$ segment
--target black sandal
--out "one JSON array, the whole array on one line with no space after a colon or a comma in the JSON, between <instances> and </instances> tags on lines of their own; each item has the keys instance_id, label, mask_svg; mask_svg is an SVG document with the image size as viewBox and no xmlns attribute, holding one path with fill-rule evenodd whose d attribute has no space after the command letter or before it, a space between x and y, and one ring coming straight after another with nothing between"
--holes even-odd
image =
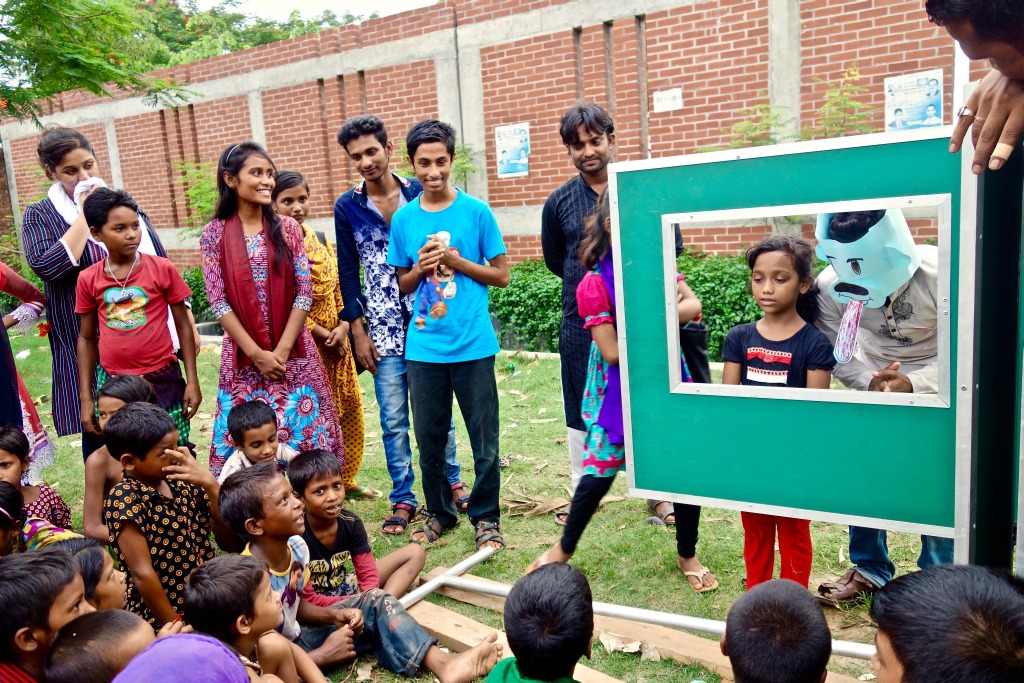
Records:
<instances>
[{"instance_id":1,"label":"black sandal","mask_svg":"<svg viewBox=\"0 0 1024 683\"><path fill-rule=\"evenodd\" d=\"M453 501L458 512L467 514L471 495L471 491L462 495L456 495L456 492L469 490L468 485L464 482L460 481L450 486L453 494Z\"/></svg>"},{"instance_id":2,"label":"black sandal","mask_svg":"<svg viewBox=\"0 0 1024 683\"><path fill-rule=\"evenodd\" d=\"M489 542L497 542L500 546L498 550L505 548L505 544L500 532L500 527L498 523L494 522L480 521L475 526L475 541L477 549L481 549L483 545Z\"/></svg>"},{"instance_id":3,"label":"black sandal","mask_svg":"<svg viewBox=\"0 0 1024 683\"><path fill-rule=\"evenodd\" d=\"M399 536L406 534L409 523L416 513L415 507L407 503L397 503L392 506L391 510L392 514L383 521L382 528L384 535ZM390 532L385 529L390 526L400 526L402 531L396 532ZM396 514L399 510L404 510L410 516L407 518L403 517Z\"/></svg>"},{"instance_id":4,"label":"black sandal","mask_svg":"<svg viewBox=\"0 0 1024 683\"><path fill-rule=\"evenodd\" d=\"M432 544L438 540L446 532L457 527L458 523L448 527L441 524L436 515L426 513L426 520L421 528L413 532L413 535L420 531L425 537L421 540L417 540L410 535L410 541L419 545L427 545Z\"/></svg>"}]
</instances>

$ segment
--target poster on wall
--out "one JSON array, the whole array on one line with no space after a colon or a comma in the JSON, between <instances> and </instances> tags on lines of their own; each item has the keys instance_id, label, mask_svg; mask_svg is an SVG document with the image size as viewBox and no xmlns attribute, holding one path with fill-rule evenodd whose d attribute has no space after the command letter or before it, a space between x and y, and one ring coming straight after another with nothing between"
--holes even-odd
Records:
<instances>
[{"instance_id":1,"label":"poster on wall","mask_svg":"<svg viewBox=\"0 0 1024 683\"><path fill-rule=\"evenodd\" d=\"M499 178L523 177L528 175L530 147L529 140L529 122L523 122L495 127L497 168L497 174Z\"/></svg>"},{"instance_id":2,"label":"poster on wall","mask_svg":"<svg viewBox=\"0 0 1024 683\"><path fill-rule=\"evenodd\" d=\"M943 69L935 69L927 71L886 78L884 82L885 92L885 118L887 131L894 131L943 125Z\"/></svg>"}]
</instances>

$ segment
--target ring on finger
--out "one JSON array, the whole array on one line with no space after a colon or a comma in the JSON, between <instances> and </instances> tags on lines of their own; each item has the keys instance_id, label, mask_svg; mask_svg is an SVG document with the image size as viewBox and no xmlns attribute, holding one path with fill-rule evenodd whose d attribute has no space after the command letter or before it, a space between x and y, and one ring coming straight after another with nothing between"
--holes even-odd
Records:
<instances>
[{"instance_id":1,"label":"ring on finger","mask_svg":"<svg viewBox=\"0 0 1024 683\"><path fill-rule=\"evenodd\" d=\"M965 105L960 108L957 115L959 117L957 118L966 116L969 117L975 117L975 112L970 109Z\"/></svg>"}]
</instances>

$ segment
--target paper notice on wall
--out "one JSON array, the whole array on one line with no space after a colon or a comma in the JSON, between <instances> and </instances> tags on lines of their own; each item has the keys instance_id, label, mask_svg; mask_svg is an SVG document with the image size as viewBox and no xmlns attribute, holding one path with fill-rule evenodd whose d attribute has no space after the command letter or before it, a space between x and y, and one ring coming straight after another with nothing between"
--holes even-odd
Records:
<instances>
[{"instance_id":1,"label":"paper notice on wall","mask_svg":"<svg viewBox=\"0 0 1024 683\"><path fill-rule=\"evenodd\" d=\"M653 94L653 112L658 113L678 110L682 108L682 88L667 89L669 90L655 91Z\"/></svg>"},{"instance_id":2,"label":"paper notice on wall","mask_svg":"<svg viewBox=\"0 0 1024 683\"><path fill-rule=\"evenodd\" d=\"M529 135L529 122L524 122L500 126L495 126L496 146L497 174L499 178L523 177L528 175L529 169L530 142Z\"/></svg>"},{"instance_id":3,"label":"paper notice on wall","mask_svg":"<svg viewBox=\"0 0 1024 683\"><path fill-rule=\"evenodd\" d=\"M885 111L886 131L895 131L943 125L943 69L935 69L927 71L886 78L884 82L885 92Z\"/></svg>"}]
</instances>

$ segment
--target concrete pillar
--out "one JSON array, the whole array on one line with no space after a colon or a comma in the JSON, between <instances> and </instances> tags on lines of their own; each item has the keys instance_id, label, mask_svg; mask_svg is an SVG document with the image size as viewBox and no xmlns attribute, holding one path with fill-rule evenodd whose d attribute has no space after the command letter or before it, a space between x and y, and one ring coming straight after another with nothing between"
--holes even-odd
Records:
<instances>
[{"instance_id":1,"label":"concrete pillar","mask_svg":"<svg viewBox=\"0 0 1024 683\"><path fill-rule=\"evenodd\" d=\"M266 147L266 139L263 108L261 92L258 90L250 90L248 94L249 111L252 139L265 147Z\"/></svg>"},{"instance_id":2,"label":"concrete pillar","mask_svg":"<svg viewBox=\"0 0 1024 683\"><path fill-rule=\"evenodd\" d=\"M119 150L117 142L115 122L114 117L108 117L103 121L108 150L107 168L109 168L109 174L108 181L112 187L119 188L123 188L124 186L120 161Z\"/></svg>"},{"instance_id":3,"label":"concrete pillar","mask_svg":"<svg viewBox=\"0 0 1024 683\"><path fill-rule=\"evenodd\" d=\"M769 56L769 80L768 91L770 103L781 109L780 113L784 123L781 130L776 132L779 138L794 138L800 133L801 81L801 25L799 0L768 0Z\"/></svg>"}]
</instances>

